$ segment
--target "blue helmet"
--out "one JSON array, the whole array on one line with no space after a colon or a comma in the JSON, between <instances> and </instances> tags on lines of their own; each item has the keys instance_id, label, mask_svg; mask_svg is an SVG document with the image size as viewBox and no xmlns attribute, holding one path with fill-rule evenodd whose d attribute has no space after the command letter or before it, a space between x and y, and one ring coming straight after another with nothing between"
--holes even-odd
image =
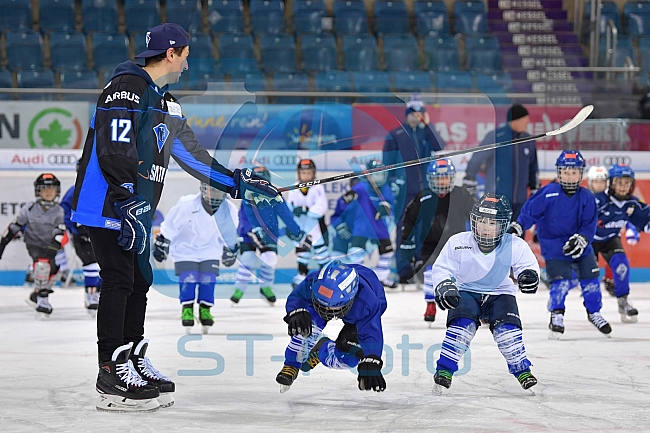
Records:
<instances>
[{"instance_id":1,"label":"blue helmet","mask_svg":"<svg viewBox=\"0 0 650 433\"><path fill-rule=\"evenodd\" d=\"M576 191L581 183L585 166L585 161L579 150L563 150L559 157L557 158L556 163L557 177L559 183L565 191ZM570 181L563 177L563 173L569 168L575 168L579 170L580 175L578 181Z\"/></svg>"},{"instance_id":2,"label":"blue helmet","mask_svg":"<svg viewBox=\"0 0 650 433\"><path fill-rule=\"evenodd\" d=\"M318 277L312 284L311 288L312 292L312 302L315 310L324 320L330 320L343 317L349 312L351 308L358 290L359 277L355 269L349 266L344 264L339 260L334 260L320 270Z\"/></svg>"},{"instance_id":3,"label":"blue helmet","mask_svg":"<svg viewBox=\"0 0 650 433\"><path fill-rule=\"evenodd\" d=\"M609 194L620 200L628 198L630 194L634 191L635 186L635 182L634 180L635 176L634 172L628 165L622 164L615 164L610 168L609 173ZM631 178L632 182L629 191L625 195L616 194L615 190L613 186L616 178Z\"/></svg>"},{"instance_id":4,"label":"blue helmet","mask_svg":"<svg viewBox=\"0 0 650 433\"><path fill-rule=\"evenodd\" d=\"M456 171L451 159L447 158L432 161L427 168L426 176L429 187L434 193L442 195L449 193L453 189ZM448 182L440 182L441 179L448 179Z\"/></svg>"},{"instance_id":5,"label":"blue helmet","mask_svg":"<svg viewBox=\"0 0 650 433\"><path fill-rule=\"evenodd\" d=\"M378 187L382 187L387 181L388 176L387 171L383 171L375 173L363 177L363 181L370 181L369 177L371 176L375 183ZM379 161L375 160L371 160L365 164L367 170L370 170L380 168L385 165Z\"/></svg>"},{"instance_id":6,"label":"blue helmet","mask_svg":"<svg viewBox=\"0 0 650 433\"><path fill-rule=\"evenodd\" d=\"M474 205L470 214L470 223L474 238L480 247L485 250L492 250L497 247L504 235L510 223L513 212L510 204L505 196L487 193ZM479 222L496 226L496 233L487 233L478 227Z\"/></svg>"}]
</instances>

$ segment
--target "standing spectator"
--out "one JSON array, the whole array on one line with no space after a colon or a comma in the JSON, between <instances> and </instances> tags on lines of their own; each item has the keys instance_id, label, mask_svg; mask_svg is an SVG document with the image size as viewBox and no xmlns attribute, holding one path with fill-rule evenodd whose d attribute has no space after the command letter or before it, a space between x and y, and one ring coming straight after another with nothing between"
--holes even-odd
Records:
<instances>
[{"instance_id":1,"label":"standing spectator","mask_svg":"<svg viewBox=\"0 0 650 433\"><path fill-rule=\"evenodd\" d=\"M430 119L423 102L415 93L406 106L406 118L403 124L389 132L384 144L382 161L385 165L389 165L402 162L431 156L444 148L444 143L430 123ZM425 186L427 164L389 171L389 183L395 199L394 211L397 221L396 243L398 247L401 243L401 234L405 204L409 203Z\"/></svg>"},{"instance_id":2,"label":"standing spectator","mask_svg":"<svg viewBox=\"0 0 650 433\"><path fill-rule=\"evenodd\" d=\"M476 177L481 167L485 164L485 193L494 193L505 196L512 205L514 222L517 218L528 195L528 187L533 195L539 188L537 154L535 141L531 141L503 147L488 151L474 153L467 166L466 173L463 183L470 193L475 193L477 184ZM507 123L488 134L482 142L480 146L507 141L529 136L526 131L530 120L528 110L520 104L514 104L509 108L507 116Z\"/></svg>"}]
</instances>

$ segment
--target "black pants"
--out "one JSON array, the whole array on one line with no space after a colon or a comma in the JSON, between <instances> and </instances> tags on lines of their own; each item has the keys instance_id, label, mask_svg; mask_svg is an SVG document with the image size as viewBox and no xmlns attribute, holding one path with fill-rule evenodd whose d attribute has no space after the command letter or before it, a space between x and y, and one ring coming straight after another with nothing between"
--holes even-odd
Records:
<instances>
[{"instance_id":1,"label":"black pants","mask_svg":"<svg viewBox=\"0 0 650 433\"><path fill-rule=\"evenodd\" d=\"M27 245L28 253L34 262L36 262L40 259L47 259L51 267L50 272L50 278L58 272L59 268L55 260L58 250L54 247L43 247L32 245Z\"/></svg>"},{"instance_id":2,"label":"black pants","mask_svg":"<svg viewBox=\"0 0 650 433\"><path fill-rule=\"evenodd\" d=\"M100 267L100 276L102 280L102 290L97 315L98 356L100 362L110 361L114 350L120 346L133 342L134 346L144 338L144 325L148 291L152 281L152 272L149 260L149 245L141 255L122 250L117 244L118 231L99 228L89 228L90 237L97 262Z\"/></svg>"}]
</instances>

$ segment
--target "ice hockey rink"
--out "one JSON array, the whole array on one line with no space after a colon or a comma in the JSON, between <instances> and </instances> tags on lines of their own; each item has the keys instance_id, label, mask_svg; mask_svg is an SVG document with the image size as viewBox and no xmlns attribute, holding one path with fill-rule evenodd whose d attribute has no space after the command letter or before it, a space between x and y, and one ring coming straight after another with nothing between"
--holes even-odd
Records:
<instances>
[{"instance_id":1,"label":"ice hockey rink","mask_svg":"<svg viewBox=\"0 0 650 433\"><path fill-rule=\"evenodd\" d=\"M525 344L539 382L533 395L521 389L508 370L486 326L479 329L462 369L468 373L454 377L451 389L443 396L432 395L432 373L444 332L444 311L430 329L422 318L425 307L421 291L388 291L388 309L383 318L385 342L388 347L384 355L387 390L382 393L357 391L356 374L317 367L308 377L301 374L288 393L281 394L275 381L287 340L283 303L289 286L276 287L280 299L274 308L257 298L252 288L239 305L231 307L229 286L220 286L214 313L216 322L209 335L201 335L198 324L189 336L180 325L180 310L173 285L151 289L145 335L151 340L148 354L155 366L176 381L175 406L146 414L103 413L94 408L99 397L93 388L97 374L95 324L83 309L83 288L58 289L50 298L54 308L51 319L38 322L24 300L31 290L25 287L1 287L0 324L3 336L0 343L0 432L153 431L362 431L366 432L421 431L459 432L598 431L650 431L650 284L632 284L631 302L641 311L638 324L621 324L615 299L604 293L603 315L614 326L610 339L602 335L587 320L578 289L572 290L567 300L566 332L560 341L548 340L547 290L542 289L535 295L518 295ZM336 336L342 324L339 320L326 327L326 334Z\"/></svg>"}]
</instances>

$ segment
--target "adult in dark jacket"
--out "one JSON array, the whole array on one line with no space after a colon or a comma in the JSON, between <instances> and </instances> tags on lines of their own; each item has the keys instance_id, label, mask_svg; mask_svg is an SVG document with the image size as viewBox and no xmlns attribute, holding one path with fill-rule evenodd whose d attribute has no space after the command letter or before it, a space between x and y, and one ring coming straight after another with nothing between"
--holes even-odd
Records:
<instances>
[{"instance_id":1,"label":"adult in dark jacket","mask_svg":"<svg viewBox=\"0 0 650 433\"><path fill-rule=\"evenodd\" d=\"M528 187L533 194L539 188L537 154L535 141L531 141L498 148L493 150L474 153L468 164L463 184L470 192L475 193L477 184L476 176L482 166L485 166L485 192L505 196L512 203L513 215L512 219L516 220L524 203L528 196ZM487 135L480 145L484 145L506 141L529 136L526 130L529 123L529 114L526 108L518 104L510 106L507 117L508 122Z\"/></svg>"}]
</instances>

